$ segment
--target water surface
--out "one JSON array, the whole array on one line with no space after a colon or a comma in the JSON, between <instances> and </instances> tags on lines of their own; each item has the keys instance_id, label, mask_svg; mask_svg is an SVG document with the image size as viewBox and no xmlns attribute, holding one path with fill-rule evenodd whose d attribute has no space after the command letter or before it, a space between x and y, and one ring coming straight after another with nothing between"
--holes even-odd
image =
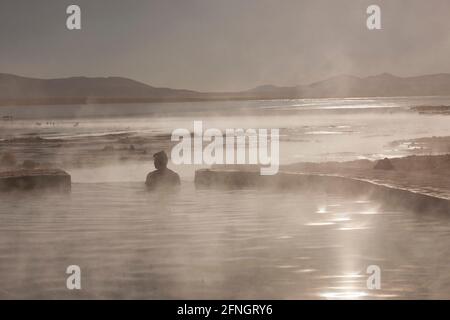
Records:
<instances>
[{"instance_id":1,"label":"water surface","mask_svg":"<svg viewBox=\"0 0 450 320\"><path fill-rule=\"evenodd\" d=\"M436 216L431 212L411 212L362 197L345 197L334 194L245 190L196 190L193 184L194 166L169 166L181 174L182 186L179 193L170 195L150 194L143 187L144 176L152 169L150 152L140 161L118 161L112 158L93 166L72 166L62 158L101 154L102 149L124 135L136 140L168 135L176 128L192 129L193 120L203 120L205 128L279 128L281 134L280 155L281 165L301 161L339 161L409 155L411 151L389 145L391 141L431 136L450 136L449 117L438 115L420 115L409 110L410 106L450 104L449 97L418 97L410 98L321 99L85 106L0 107L0 115L11 115L16 120L0 122L0 140L37 136L47 139L61 139L64 147L48 148L46 144L14 144L14 151L20 158L41 161L43 157L56 163L68 163L63 168L72 175L73 187L70 194L40 193L4 193L0 195L0 298L203 298L314 299L329 298L450 298L450 223L448 217ZM67 265L79 265L82 270L82 291L68 291L65 286ZM368 290L366 269L370 264L381 267L381 290ZM13 148L6 143L0 153Z\"/></svg>"},{"instance_id":2,"label":"water surface","mask_svg":"<svg viewBox=\"0 0 450 320\"><path fill-rule=\"evenodd\" d=\"M346 198L334 194L240 190L197 190L184 180L182 189L176 194L162 195L148 193L140 183L75 183L70 194L14 193L3 195L0 204L0 298L141 298L145 299L168 298L211 299L219 298L260 299L383 298L450 298L450 221L430 214L426 215L390 208L362 197ZM66 290L66 266L79 265L82 271L82 291ZM381 267L381 290L368 290L366 269L370 264Z\"/></svg>"}]
</instances>

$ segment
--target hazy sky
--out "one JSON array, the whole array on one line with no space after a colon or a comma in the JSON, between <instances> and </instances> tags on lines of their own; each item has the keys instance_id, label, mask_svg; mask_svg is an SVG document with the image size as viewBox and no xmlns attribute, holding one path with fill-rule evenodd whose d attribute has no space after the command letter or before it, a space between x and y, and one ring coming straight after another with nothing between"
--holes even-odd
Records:
<instances>
[{"instance_id":1,"label":"hazy sky","mask_svg":"<svg viewBox=\"0 0 450 320\"><path fill-rule=\"evenodd\" d=\"M212 91L242 90L264 84L287 85L305 84L342 73L363 76L387 72L402 76L446 72L450 72L450 0L369 0L161 0L157 1L143 0L37 0L0 0L0 72L45 78L75 76L126 76L152 85ZM66 6L77 3L82 9L82 31L70 31L66 29ZM371 4L379 4L382 10L382 30L370 31L366 28L366 7Z\"/></svg>"}]
</instances>

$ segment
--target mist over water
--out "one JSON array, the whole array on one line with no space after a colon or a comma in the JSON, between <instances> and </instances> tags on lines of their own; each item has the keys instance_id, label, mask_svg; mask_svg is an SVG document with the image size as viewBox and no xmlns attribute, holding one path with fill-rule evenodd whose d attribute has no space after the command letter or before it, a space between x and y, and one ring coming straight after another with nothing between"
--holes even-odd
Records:
<instances>
[{"instance_id":1,"label":"mist over water","mask_svg":"<svg viewBox=\"0 0 450 320\"><path fill-rule=\"evenodd\" d=\"M450 104L450 98L428 97L424 98L336 99L186 103L128 105L1 107L0 115L12 115L14 120L0 123L0 139L40 137L70 146L53 149L37 145L33 148L17 147L14 151L20 159L48 159L67 166L61 168L72 174L72 193L8 193L0 195L0 298L257 298L312 298L450 298L449 266L450 220L446 217L414 212L369 199L364 195L344 196L336 193L260 190L196 190L192 182L196 166L168 166L180 174L182 181L179 193L161 195L147 192L144 187L145 175L154 168L151 159L152 151L163 149L170 153L170 134L176 127L192 130L193 120L202 120L205 128L280 128L280 165L304 161L342 161L411 155L411 149L389 146L393 140L450 135L448 117L437 115L422 115L409 111L410 106ZM140 157L123 160L102 150L107 145L116 145L123 138L138 149L150 140L150 151ZM82 291L74 292L67 291L65 269L70 263L82 267ZM382 290L368 290L366 268L370 265L380 265L382 272ZM90 164L94 154L103 154L104 161ZM72 160L78 157L90 160L77 166Z\"/></svg>"},{"instance_id":2,"label":"mist over water","mask_svg":"<svg viewBox=\"0 0 450 320\"><path fill-rule=\"evenodd\" d=\"M448 268L449 262L450 221L419 215L399 209L393 209L360 197L343 197L336 194L260 191L252 190L195 190L192 184L184 183L179 193L166 195L148 193L137 183L75 184L69 195L42 194L14 195L4 196L0 205L0 249L2 289L0 293L1 298L199 298L203 299L226 298L290 298L449 298ZM70 292L65 287L65 267L77 263L82 269L82 291ZM382 290L368 290L366 268L375 264L382 268ZM8 214L13 204L15 214Z\"/></svg>"},{"instance_id":3,"label":"mist over water","mask_svg":"<svg viewBox=\"0 0 450 320\"><path fill-rule=\"evenodd\" d=\"M107 139L125 135L138 141L161 135L158 146L170 153L171 145L170 138L171 132L179 127L193 131L193 121L203 120L204 128L217 128L221 130L240 128L280 128L280 165L302 162L345 161L359 159L378 159L386 157L398 157L411 154L407 148L394 148L388 144L395 140L437 136L450 136L449 118L438 115L423 115L410 111L409 107L421 105L439 105L450 104L450 97L410 97L404 98L301 99L297 100L248 101L148 104L80 106L36 106L28 108L16 107L0 107L0 115L11 115L16 120L0 123L0 139L23 137L27 138L36 136L46 139L62 139L66 141L86 140L85 148L92 151L114 143ZM153 164L142 161L121 161L111 156L109 160L104 162L101 166L66 167L75 182L141 181ZM182 166L175 167L181 174L182 178L192 181L195 170L203 166ZM66 148L58 152L60 156L71 160L79 155L75 151L72 156ZM151 154L147 159L151 163ZM38 149L36 156L41 156Z\"/></svg>"}]
</instances>

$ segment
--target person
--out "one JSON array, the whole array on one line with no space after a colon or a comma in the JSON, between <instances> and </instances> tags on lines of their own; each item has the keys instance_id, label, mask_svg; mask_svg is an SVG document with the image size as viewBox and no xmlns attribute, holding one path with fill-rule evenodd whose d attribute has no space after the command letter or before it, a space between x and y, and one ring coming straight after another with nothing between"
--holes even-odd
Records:
<instances>
[{"instance_id":1,"label":"person","mask_svg":"<svg viewBox=\"0 0 450 320\"><path fill-rule=\"evenodd\" d=\"M180 179L179 175L175 172L167 168L168 159L167 154L163 151L158 152L153 155L154 161L155 171L150 172L147 176L145 183L148 189L152 190L157 189L167 189L176 187L180 185Z\"/></svg>"}]
</instances>

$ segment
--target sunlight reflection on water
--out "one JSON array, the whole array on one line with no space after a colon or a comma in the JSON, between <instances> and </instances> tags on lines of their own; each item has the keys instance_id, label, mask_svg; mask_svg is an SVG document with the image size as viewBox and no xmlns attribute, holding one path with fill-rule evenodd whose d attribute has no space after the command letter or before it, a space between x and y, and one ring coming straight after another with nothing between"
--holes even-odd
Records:
<instances>
[{"instance_id":1,"label":"sunlight reflection on water","mask_svg":"<svg viewBox=\"0 0 450 320\"><path fill-rule=\"evenodd\" d=\"M179 193L166 195L148 194L139 183L74 184L71 194L3 194L0 206L0 281L2 285L1 297L67 298L265 298L354 299L396 297L408 298L427 297L449 297L449 287L444 280L449 270L450 225L448 220L438 220L431 217L425 220L413 213L390 209L368 200L348 199L330 194L244 190L197 190L185 180ZM84 271L83 290L75 296L65 289L65 268L70 264L79 264ZM382 273L382 290L367 290L365 267L373 264L380 265ZM317 207L327 209L317 221ZM359 214L377 208L378 214ZM429 237L420 237L425 232Z\"/></svg>"}]
</instances>

